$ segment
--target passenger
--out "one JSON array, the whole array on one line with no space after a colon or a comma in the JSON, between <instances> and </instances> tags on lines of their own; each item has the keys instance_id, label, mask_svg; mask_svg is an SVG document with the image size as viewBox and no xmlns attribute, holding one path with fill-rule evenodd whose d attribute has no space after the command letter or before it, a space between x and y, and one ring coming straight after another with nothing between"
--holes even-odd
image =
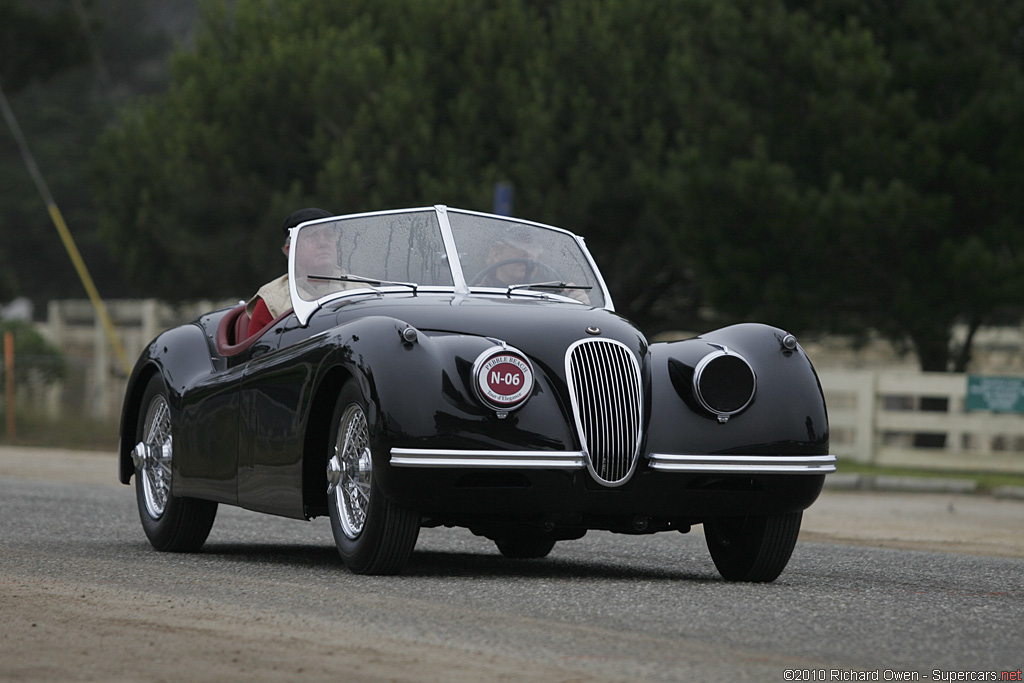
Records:
<instances>
[{"instance_id":1,"label":"passenger","mask_svg":"<svg viewBox=\"0 0 1024 683\"><path fill-rule=\"evenodd\" d=\"M499 241L490 248L487 257L487 266L476 285L480 286L505 288L511 285L526 283L532 281L534 268L537 262L535 254L523 246L504 241Z\"/></svg>"},{"instance_id":2,"label":"passenger","mask_svg":"<svg viewBox=\"0 0 1024 683\"><path fill-rule=\"evenodd\" d=\"M246 304L246 313L250 316L249 331L250 336L256 333L283 313L291 309L288 273L262 286ZM316 208L306 208L295 211L286 218L282 226L285 236L285 240L282 250L287 259L290 248L290 229L302 223L313 220L330 217L332 214L324 210ZM336 257L330 267L337 267ZM297 258L305 255L296 253Z\"/></svg>"},{"instance_id":3,"label":"passenger","mask_svg":"<svg viewBox=\"0 0 1024 683\"><path fill-rule=\"evenodd\" d=\"M560 281L560 277L553 267L543 262L537 251L521 244L514 244L507 241L499 241L492 246L488 253L487 260L488 265L477 278L474 286L505 288L514 285L533 283L542 283L546 281ZM570 282L565 289L548 290L584 303L589 303L590 299L586 289L577 287Z\"/></svg>"}]
</instances>

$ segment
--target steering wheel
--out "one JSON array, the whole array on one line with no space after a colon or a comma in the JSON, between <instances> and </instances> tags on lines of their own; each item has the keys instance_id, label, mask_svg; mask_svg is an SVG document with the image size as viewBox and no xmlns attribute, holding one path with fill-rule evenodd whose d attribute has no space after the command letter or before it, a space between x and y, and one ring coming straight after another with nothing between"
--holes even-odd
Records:
<instances>
[{"instance_id":1,"label":"steering wheel","mask_svg":"<svg viewBox=\"0 0 1024 683\"><path fill-rule=\"evenodd\" d=\"M528 273L532 271L535 274L539 272L552 276L543 278L537 281L560 280L558 272L551 266L539 260L527 257L517 257L498 261L485 267L469 280L469 286L482 286L485 280L491 276L499 269L507 265L518 264L525 265ZM506 287L512 284L529 284L527 283L508 283L500 286Z\"/></svg>"}]
</instances>

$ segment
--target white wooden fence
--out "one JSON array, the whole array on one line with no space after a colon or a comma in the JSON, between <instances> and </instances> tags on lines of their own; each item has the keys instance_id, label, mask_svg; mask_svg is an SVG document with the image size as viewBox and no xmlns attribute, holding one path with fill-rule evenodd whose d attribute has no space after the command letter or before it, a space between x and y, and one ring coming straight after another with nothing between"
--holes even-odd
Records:
<instances>
[{"instance_id":1,"label":"white wooden fence","mask_svg":"<svg viewBox=\"0 0 1024 683\"><path fill-rule=\"evenodd\" d=\"M966 412L967 376L962 374L923 373L906 370L843 370L827 368L819 352L815 356L828 407L832 453L861 462L949 470L975 470L1024 473L1024 415L1016 413ZM74 371L62 387L49 391L47 400L34 406L55 415L72 410L104 420L119 416L126 377L87 301L61 301L50 303L47 323L43 328L48 337L62 349ZM234 302L200 302L176 308L152 300L140 301L112 301L107 304L129 358L134 362L145 344L164 328L192 320L202 313Z\"/></svg>"},{"instance_id":2,"label":"white wooden fence","mask_svg":"<svg viewBox=\"0 0 1024 683\"><path fill-rule=\"evenodd\" d=\"M18 403L24 405L26 399L31 401L33 410L42 411L52 417L71 412L102 420L115 420L120 414L128 373L111 346L102 327L97 320L90 302L86 300L63 300L49 302L46 322L40 329L65 355L69 371L68 376L61 385L48 389L44 398L37 396L22 396ZM200 301L177 307L151 299L147 300L107 300L106 305L130 364L134 364L145 346L164 329L194 320L201 314L232 302Z\"/></svg>"},{"instance_id":3,"label":"white wooden fence","mask_svg":"<svg viewBox=\"0 0 1024 683\"><path fill-rule=\"evenodd\" d=\"M833 453L861 462L890 466L905 466L949 470L1024 473L1024 415L1016 413L966 412L967 374L866 370L819 370L819 377L826 396Z\"/></svg>"}]
</instances>

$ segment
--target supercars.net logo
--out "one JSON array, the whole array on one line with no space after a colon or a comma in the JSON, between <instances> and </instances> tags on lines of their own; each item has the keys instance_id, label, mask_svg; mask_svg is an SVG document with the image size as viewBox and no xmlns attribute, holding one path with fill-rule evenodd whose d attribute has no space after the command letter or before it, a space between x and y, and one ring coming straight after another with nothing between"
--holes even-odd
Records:
<instances>
[{"instance_id":1,"label":"supercars.net logo","mask_svg":"<svg viewBox=\"0 0 1024 683\"><path fill-rule=\"evenodd\" d=\"M1022 681L1022 670L954 671L935 669L926 673L888 669L882 670L819 669L791 669L784 672L784 681Z\"/></svg>"}]
</instances>

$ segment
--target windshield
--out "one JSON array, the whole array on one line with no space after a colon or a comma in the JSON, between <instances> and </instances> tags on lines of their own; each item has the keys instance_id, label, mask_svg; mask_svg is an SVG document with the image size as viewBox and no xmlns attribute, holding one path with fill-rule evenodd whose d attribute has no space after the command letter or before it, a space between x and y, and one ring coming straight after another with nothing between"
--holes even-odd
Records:
<instances>
[{"instance_id":1,"label":"windshield","mask_svg":"<svg viewBox=\"0 0 1024 683\"><path fill-rule=\"evenodd\" d=\"M303 324L319 305L350 290L397 291L442 290L505 296L543 296L577 301L594 306L606 305L606 292L580 240L570 233L550 227L500 217L436 207L432 208L356 215L308 222L292 230L289 254L289 275L293 306Z\"/></svg>"},{"instance_id":2,"label":"windshield","mask_svg":"<svg viewBox=\"0 0 1024 683\"><path fill-rule=\"evenodd\" d=\"M569 233L525 222L483 215L449 211L448 215L466 282L471 290L495 289L516 291L522 288L550 292L596 306L604 305L603 294L595 272L575 236Z\"/></svg>"}]
</instances>

